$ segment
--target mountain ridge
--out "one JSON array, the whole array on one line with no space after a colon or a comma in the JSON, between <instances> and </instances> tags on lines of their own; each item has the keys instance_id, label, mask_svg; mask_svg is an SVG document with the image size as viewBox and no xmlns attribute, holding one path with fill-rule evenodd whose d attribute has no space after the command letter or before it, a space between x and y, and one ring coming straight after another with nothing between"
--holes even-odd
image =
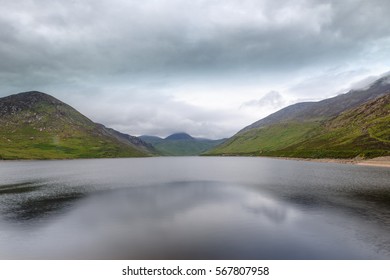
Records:
<instances>
[{"instance_id":1,"label":"mountain ridge","mask_svg":"<svg viewBox=\"0 0 390 280\"><path fill-rule=\"evenodd\" d=\"M385 76L375 81L368 86L368 88L351 90L349 92L319 101L315 102L301 102L286 107L260 120L255 122L239 131L238 134L253 129L279 122L288 121L306 121L311 119L324 120L324 119L336 116L344 111L352 108L383 95L390 91L390 76Z\"/></svg>"},{"instance_id":2,"label":"mountain ridge","mask_svg":"<svg viewBox=\"0 0 390 280\"><path fill-rule=\"evenodd\" d=\"M174 133L166 137L165 140L194 140L195 138L188 134L184 132L177 132L179 133Z\"/></svg>"}]
</instances>

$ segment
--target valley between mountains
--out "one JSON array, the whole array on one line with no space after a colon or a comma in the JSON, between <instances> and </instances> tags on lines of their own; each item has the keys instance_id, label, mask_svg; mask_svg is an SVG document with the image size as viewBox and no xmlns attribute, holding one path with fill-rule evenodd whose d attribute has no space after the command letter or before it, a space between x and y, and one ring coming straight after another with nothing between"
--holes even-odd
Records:
<instances>
[{"instance_id":1,"label":"valley between mountains","mask_svg":"<svg viewBox=\"0 0 390 280\"><path fill-rule=\"evenodd\" d=\"M292 105L278 111L244 128L228 139L213 140L194 137L184 132L173 134L165 138L144 135L137 137L123 133L94 122L70 106L48 94L36 91L26 92L0 98L0 159L63 159L86 158L140 157L155 156L192 156L196 155L219 156L267 156L318 159L324 158L343 159L366 159L390 156L390 76L384 76L363 89L356 90L317 102L305 102Z\"/></svg>"}]
</instances>

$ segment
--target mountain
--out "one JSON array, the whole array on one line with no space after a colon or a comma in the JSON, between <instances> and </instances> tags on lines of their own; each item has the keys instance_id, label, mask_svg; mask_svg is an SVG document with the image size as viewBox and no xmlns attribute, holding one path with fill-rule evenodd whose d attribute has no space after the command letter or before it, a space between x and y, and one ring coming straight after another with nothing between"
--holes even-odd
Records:
<instances>
[{"instance_id":1,"label":"mountain","mask_svg":"<svg viewBox=\"0 0 390 280\"><path fill-rule=\"evenodd\" d=\"M317 102L303 102L291 105L272 114L246 127L237 133L239 134L255 128L259 128L270 125L283 122L300 121L298 122L313 120L313 121L324 120L337 115L346 110L353 108L366 102L381 96L390 91L390 76L384 76L373 83L366 89L352 90L345 94L341 94L334 97Z\"/></svg>"},{"instance_id":2,"label":"mountain","mask_svg":"<svg viewBox=\"0 0 390 280\"><path fill-rule=\"evenodd\" d=\"M142 140L154 146L157 151L162 155L171 156L190 156L199 155L204 152L222 143L225 139L218 140L214 140L199 138L195 138L190 135L186 133L180 132L182 133L175 133L165 138L162 138L154 136L139 136Z\"/></svg>"},{"instance_id":3,"label":"mountain","mask_svg":"<svg viewBox=\"0 0 390 280\"><path fill-rule=\"evenodd\" d=\"M193 140L196 138L194 138L188 134L186 133L180 132L182 133L175 133L165 138L165 140Z\"/></svg>"},{"instance_id":4,"label":"mountain","mask_svg":"<svg viewBox=\"0 0 390 280\"><path fill-rule=\"evenodd\" d=\"M51 96L41 92L31 91L0 98L0 159L47 159L80 158L125 157L134 157L147 156L153 153L152 146L133 136L127 135L93 122L70 106Z\"/></svg>"},{"instance_id":5,"label":"mountain","mask_svg":"<svg viewBox=\"0 0 390 280\"><path fill-rule=\"evenodd\" d=\"M354 90L344 94L317 102L307 102L294 104L279 111L244 128L221 145L207 152L207 155L254 155L317 158L351 158L359 156L368 158L385 155L390 155L390 96L390 77L388 76L377 80L366 89Z\"/></svg>"}]
</instances>

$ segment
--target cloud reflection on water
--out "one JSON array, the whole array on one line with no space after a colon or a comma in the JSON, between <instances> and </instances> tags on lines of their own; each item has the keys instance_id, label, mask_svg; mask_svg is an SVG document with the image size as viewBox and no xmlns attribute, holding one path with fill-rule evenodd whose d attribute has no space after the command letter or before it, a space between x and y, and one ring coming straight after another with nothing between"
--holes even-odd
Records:
<instances>
[{"instance_id":1,"label":"cloud reflection on water","mask_svg":"<svg viewBox=\"0 0 390 280\"><path fill-rule=\"evenodd\" d=\"M370 259L390 258L390 208L388 202L390 173L387 169L258 158L184 158L121 159L19 162L0 162L0 258L45 259L265 259Z\"/></svg>"},{"instance_id":2,"label":"cloud reflection on water","mask_svg":"<svg viewBox=\"0 0 390 280\"><path fill-rule=\"evenodd\" d=\"M63 203L63 199L59 197L57 207L52 207L51 218L47 207L40 208L47 218L46 224L29 232L10 232L10 240L19 239L20 243L12 242L5 244L2 237L0 245L11 258L131 259L308 259L379 257L361 248L355 248L354 241L345 242L345 234L338 228L329 224L325 225L296 208L292 205L246 186L208 181L182 181L166 184L110 190L82 195L84 200L77 201L78 197L70 204ZM31 207L22 200L16 208ZM25 217L14 215L14 221Z\"/></svg>"}]
</instances>

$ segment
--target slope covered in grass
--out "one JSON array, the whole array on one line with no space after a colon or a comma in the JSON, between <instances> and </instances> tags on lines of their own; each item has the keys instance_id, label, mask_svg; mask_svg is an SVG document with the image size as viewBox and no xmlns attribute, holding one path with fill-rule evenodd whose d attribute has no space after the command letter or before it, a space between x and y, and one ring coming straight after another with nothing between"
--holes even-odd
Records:
<instances>
[{"instance_id":1,"label":"slope covered in grass","mask_svg":"<svg viewBox=\"0 0 390 280\"><path fill-rule=\"evenodd\" d=\"M390 89L389 77L380 79L371 85L368 89L350 92L342 96L311 103L300 103L285 108L245 128L224 143L205 153L205 155L256 155L311 158L347 158L360 157L369 158L390 155ZM346 104L337 104L342 101Z\"/></svg>"},{"instance_id":2,"label":"slope covered in grass","mask_svg":"<svg viewBox=\"0 0 390 280\"><path fill-rule=\"evenodd\" d=\"M117 132L95 123L68 105L49 95L39 92L27 92L6 97L0 99L0 159L54 159L79 158L124 157L136 157L148 155L147 148L120 137Z\"/></svg>"}]
</instances>

